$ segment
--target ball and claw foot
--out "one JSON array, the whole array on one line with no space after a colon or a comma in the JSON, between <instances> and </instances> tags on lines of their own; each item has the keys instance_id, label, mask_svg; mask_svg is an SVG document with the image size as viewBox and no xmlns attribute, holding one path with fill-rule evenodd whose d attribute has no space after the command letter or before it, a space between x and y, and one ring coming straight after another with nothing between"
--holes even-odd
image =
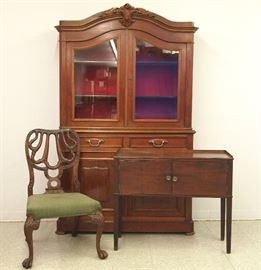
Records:
<instances>
[{"instance_id":1,"label":"ball and claw foot","mask_svg":"<svg viewBox=\"0 0 261 270\"><path fill-rule=\"evenodd\" d=\"M108 257L108 253L104 250L100 250L98 254L99 258L102 259L106 259Z\"/></svg>"},{"instance_id":2,"label":"ball and claw foot","mask_svg":"<svg viewBox=\"0 0 261 270\"><path fill-rule=\"evenodd\" d=\"M26 258L23 262L22 264L24 268L28 269L32 267L32 260L30 258Z\"/></svg>"}]
</instances>

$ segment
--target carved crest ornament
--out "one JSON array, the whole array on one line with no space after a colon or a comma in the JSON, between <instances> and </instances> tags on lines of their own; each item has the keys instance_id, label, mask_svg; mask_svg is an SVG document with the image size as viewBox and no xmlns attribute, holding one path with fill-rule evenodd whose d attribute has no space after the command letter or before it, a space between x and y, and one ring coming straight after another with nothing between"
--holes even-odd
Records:
<instances>
[{"instance_id":1,"label":"carved crest ornament","mask_svg":"<svg viewBox=\"0 0 261 270\"><path fill-rule=\"evenodd\" d=\"M147 17L151 18L154 17L153 13L150 12L142 8L135 8L129 4L125 4L125 5L119 8L112 8L104 12L101 16L103 18L115 16L119 16L123 17L119 20L122 25L126 27L128 27L134 23L135 22L134 18L135 16L140 17Z\"/></svg>"}]
</instances>

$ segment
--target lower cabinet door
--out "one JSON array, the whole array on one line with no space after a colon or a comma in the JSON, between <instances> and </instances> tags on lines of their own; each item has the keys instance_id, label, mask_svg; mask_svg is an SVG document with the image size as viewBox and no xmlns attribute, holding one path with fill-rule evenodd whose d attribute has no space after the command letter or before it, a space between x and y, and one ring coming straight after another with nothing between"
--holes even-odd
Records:
<instances>
[{"instance_id":1,"label":"lower cabinet door","mask_svg":"<svg viewBox=\"0 0 261 270\"><path fill-rule=\"evenodd\" d=\"M79 170L80 192L84 193L92 198L97 200L101 203L103 210L103 214L105 218L104 231L109 231L110 233L113 229L113 185L115 177L114 163L113 159L90 159L80 158ZM71 232L74 227L74 219L70 217L66 218L59 218L57 222L57 233L62 234L66 232ZM96 226L90 223L88 219L84 216L80 216L80 221L78 227L78 231L83 232L96 232ZM71 184L69 181L70 178L68 174L67 177L64 177L63 186L66 191L69 192L71 191Z\"/></svg>"},{"instance_id":2,"label":"lower cabinet door","mask_svg":"<svg viewBox=\"0 0 261 270\"><path fill-rule=\"evenodd\" d=\"M113 185L115 177L114 166L113 167L114 161L112 160L97 160L81 159L79 169L79 176L81 192L101 202L103 208L112 208L113 204L113 200L112 196L113 190Z\"/></svg>"},{"instance_id":3,"label":"lower cabinet door","mask_svg":"<svg viewBox=\"0 0 261 270\"><path fill-rule=\"evenodd\" d=\"M198 196L208 197L215 196L217 197L226 195L228 174L228 165L226 161L216 160L209 161L203 160L193 160L189 161L173 161L173 194L177 196L184 196L193 195L193 197Z\"/></svg>"},{"instance_id":4,"label":"lower cabinet door","mask_svg":"<svg viewBox=\"0 0 261 270\"><path fill-rule=\"evenodd\" d=\"M126 195L130 194L135 195L135 194L140 195L172 195L172 183L170 178L172 169L172 164L170 160L159 160L161 159L153 160L141 160L135 161L131 160L126 160L120 161L119 189L120 193Z\"/></svg>"}]
</instances>

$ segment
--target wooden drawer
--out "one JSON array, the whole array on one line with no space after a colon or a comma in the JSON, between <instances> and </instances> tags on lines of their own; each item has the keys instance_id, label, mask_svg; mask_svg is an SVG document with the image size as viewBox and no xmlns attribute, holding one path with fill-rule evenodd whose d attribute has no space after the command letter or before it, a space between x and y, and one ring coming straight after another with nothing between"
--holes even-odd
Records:
<instances>
[{"instance_id":1,"label":"wooden drawer","mask_svg":"<svg viewBox=\"0 0 261 270\"><path fill-rule=\"evenodd\" d=\"M150 137L152 136L144 137L134 137L130 138L130 142L129 143L131 148L137 148L141 147L142 148L146 147L155 148L182 148L186 149L190 148L190 137L181 135L176 135L178 136L164 136Z\"/></svg>"},{"instance_id":2,"label":"wooden drawer","mask_svg":"<svg viewBox=\"0 0 261 270\"><path fill-rule=\"evenodd\" d=\"M80 144L85 148L118 148L122 147L122 141L123 141L121 137L91 137L85 136L87 137L80 137Z\"/></svg>"}]
</instances>

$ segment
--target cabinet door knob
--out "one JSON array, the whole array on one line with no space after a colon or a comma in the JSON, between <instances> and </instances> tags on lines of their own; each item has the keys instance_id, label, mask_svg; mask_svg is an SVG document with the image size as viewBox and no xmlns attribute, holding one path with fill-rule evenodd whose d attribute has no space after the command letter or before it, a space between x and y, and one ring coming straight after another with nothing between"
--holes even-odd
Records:
<instances>
[{"instance_id":1,"label":"cabinet door knob","mask_svg":"<svg viewBox=\"0 0 261 270\"><path fill-rule=\"evenodd\" d=\"M85 141L88 142L91 147L99 147L101 143L105 142L103 141L105 140L101 139L91 138L93 139L89 139Z\"/></svg>"},{"instance_id":2,"label":"cabinet door knob","mask_svg":"<svg viewBox=\"0 0 261 270\"><path fill-rule=\"evenodd\" d=\"M165 146L163 145L169 142L167 140L159 139L153 139L148 141L148 142L154 146L152 147L158 147L159 148Z\"/></svg>"},{"instance_id":3,"label":"cabinet door knob","mask_svg":"<svg viewBox=\"0 0 261 270\"><path fill-rule=\"evenodd\" d=\"M177 182L178 181L178 177L176 176L172 176L172 180L173 182Z\"/></svg>"},{"instance_id":4,"label":"cabinet door knob","mask_svg":"<svg viewBox=\"0 0 261 270\"><path fill-rule=\"evenodd\" d=\"M165 180L167 181L171 181L172 177L171 175L166 175Z\"/></svg>"}]
</instances>

